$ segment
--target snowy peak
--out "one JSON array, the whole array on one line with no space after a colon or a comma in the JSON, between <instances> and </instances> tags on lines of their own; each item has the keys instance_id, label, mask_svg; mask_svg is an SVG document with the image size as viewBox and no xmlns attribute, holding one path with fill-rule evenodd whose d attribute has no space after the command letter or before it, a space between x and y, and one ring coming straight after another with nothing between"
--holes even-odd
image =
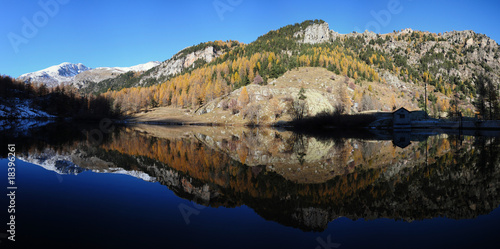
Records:
<instances>
[{"instance_id":1,"label":"snowy peak","mask_svg":"<svg viewBox=\"0 0 500 249\"><path fill-rule=\"evenodd\" d=\"M142 64L136 65L137 66L125 67L100 67L95 69L102 69L113 70L119 72L126 72L133 71L137 72L146 71L160 64L160 62L156 61L153 61Z\"/></svg>"},{"instance_id":2,"label":"snowy peak","mask_svg":"<svg viewBox=\"0 0 500 249\"><path fill-rule=\"evenodd\" d=\"M146 71L162 63L158 61L153 61L146 63L137 65L135 66L130 67L130 70L133 71Z\"/></svg>"},{"instance_id":3,"label":"snowy peak","mask_svg":"<svg viewBox=\"0 0 500 249\"><path fill-rule=\"evenodd\" d=\"M64 63L54 66L52 66L44 70L42 70L42 72L44 71L49 73L49 75L57 75L67 77L72 77L84 71L90 70L92 68L87 67L84 65L80 63L76 64L65 62Z\"/></svg>"},{"instance_id":4,"label":"snowy peak","mask_svg":"<svg viewBox=\"0 0 500 249\"><path fill-rule=\"evenodd\" d=\"M56 86L62 83L70 83L74 77L82 72L92 69L80 63L76 64L65 62L58 65L52 66L42 70L34 72L21 75L19 79L26 81L30 80L32 82L40 82L45 84L50 87Z\"/></svg>"}]
</instances>

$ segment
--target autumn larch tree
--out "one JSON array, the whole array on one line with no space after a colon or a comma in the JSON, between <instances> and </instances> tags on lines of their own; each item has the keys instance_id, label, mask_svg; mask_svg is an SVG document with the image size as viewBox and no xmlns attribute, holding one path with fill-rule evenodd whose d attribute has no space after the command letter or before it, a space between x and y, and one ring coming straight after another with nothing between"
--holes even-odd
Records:
<instances>
[{"instance_id":1,"label":"autumn larch tree","mask_svg":"<svg viewBox=\"0 0 500 249\"><path fill-rule=\"evenodd\" d=\"M243 87L239 97L238 100L238 102L241 107L245 107L249 102L249 97L246 87Z\"/></svg>"}]
</instances>

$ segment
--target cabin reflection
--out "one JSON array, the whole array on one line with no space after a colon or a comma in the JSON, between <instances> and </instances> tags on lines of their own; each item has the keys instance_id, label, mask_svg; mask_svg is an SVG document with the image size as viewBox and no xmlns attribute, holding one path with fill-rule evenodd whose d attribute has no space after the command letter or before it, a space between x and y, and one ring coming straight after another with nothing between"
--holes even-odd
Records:
<instances>
[{"instance_id":1,"label":"cabin reflection","mask_svg":"<svg viewBox=\"0 0 500 249\"><path fill-rule=\"evenodd\" d=\"M394 132L393 136L393 140L392 140L394 145L400 147L400 148L404 148L410 145L411 143L411 137L409 132Z\"/></svg>"},{"instance_id":2,"label":"cabin reflection","mask_svg":"<svg viewBox=\"0 0 500 249\"><path fill-rule=\"evenodd\" d=\"M426 140L431 134L421 133L414 132L408 131L395 130L393 134L392 139L394 145L401 148L405 148L409 146L412 142L421 142Z\"/></svg>"}]
</instances>

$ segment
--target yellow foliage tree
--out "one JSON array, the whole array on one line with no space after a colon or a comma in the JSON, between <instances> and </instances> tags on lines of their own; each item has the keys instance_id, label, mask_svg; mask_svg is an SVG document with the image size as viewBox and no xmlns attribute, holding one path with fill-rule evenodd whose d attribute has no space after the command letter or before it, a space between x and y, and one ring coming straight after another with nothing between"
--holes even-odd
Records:
<instances>
[{"instance_id":1,"label":"yellow foliage tree","mask_svg":"<svg viewBox=\"0 0 500 249\"><path fill-rule=\"evenodd\" d=\"M249 101L249 97L248 92L246 88L247 87L243 87L239 97L238 100L239 105L243 107L247 105Z\"/></svg>"},{"instance_id":2,"label":"yellow foliage tree","mask_svg":"<svg viewBox=\"0 0 500 249\"><path fill-rule=\"evenodd\" d=\"M391 95L390 105L393 110L395 110L397 108L396 104L396 100L394 94Z\"/></svg>"}]
</instances>

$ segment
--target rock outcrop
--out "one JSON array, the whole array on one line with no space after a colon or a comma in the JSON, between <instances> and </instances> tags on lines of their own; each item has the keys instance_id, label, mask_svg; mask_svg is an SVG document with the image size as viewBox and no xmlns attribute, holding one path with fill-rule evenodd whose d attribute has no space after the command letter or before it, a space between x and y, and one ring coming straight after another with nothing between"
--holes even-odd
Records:
<instances>
[{"instance_id":1,"label":"rock outcrop","mask_svg":"<svg viewBox=\"0 0 500 249\"><path fill-rule=\"evenodd\" d=\"M151 73L141 79L141 85L150 78L156 79L169 77L180 73L186 69L192 67L196 61L201 60L207 63L211 62L215 58L219 57L224 51L217 50L212 46L208 46L201 50L195 51L185 55L182 51L173 56L172 58L165 61L153 69Z\"/></svg>"},{"instance_id":2,"label":"rock outcrop","mask_svg":"<svg viewBox=\"0 0 500 249\"><path fill-rule=\"evenodd\" d=\"M324 22L325 23L317 24L313 24L309 26L304 30L295 33L293 37L302 39L300 41L304 43L313 44L328 42L334 39L339 35L335 32L329 29L329 27L328 23Z\"/></svg>"}]
</instances>

